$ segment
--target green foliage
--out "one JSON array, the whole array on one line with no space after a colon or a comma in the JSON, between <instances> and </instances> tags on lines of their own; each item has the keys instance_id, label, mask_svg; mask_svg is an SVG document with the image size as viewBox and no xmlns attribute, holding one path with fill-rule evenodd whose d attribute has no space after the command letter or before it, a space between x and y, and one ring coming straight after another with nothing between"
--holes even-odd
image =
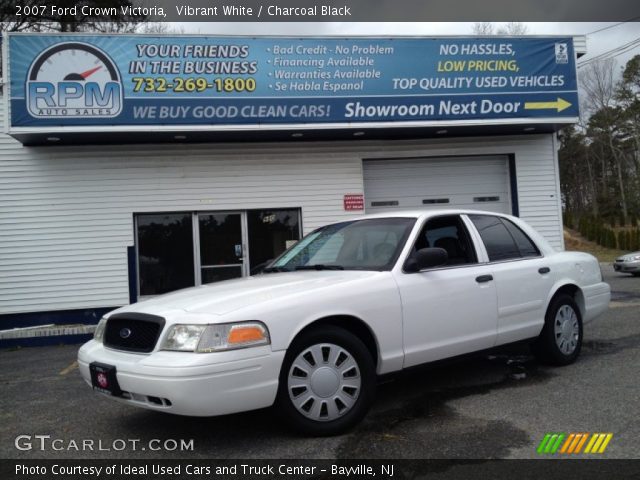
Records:
<instances>
[{"instance_id":1,"label":"green foliage","mask_svg":"<svg viewBox=\"0 0 640 480\"><path fill-rule=\"evenodd\" d=\"M619 231L618 234L618 247L623 250L627 249L626 248L625 244L626 242L626 236L625 236L623 231Z\"/></svg>"},{"instance_id":2,"label":"green foliage","mask_svg":"<svg viewBox=\"0 0 640 480\"><path fill-rule=\"evenodd\" d=\"M564 212L565 226L577 229L580 235L594 242L603 247L610 249L617 249L625 251L640 251L640 228L624 228L616 227L614 223L610 225L606 224L599 218L589 215L580 216L570 212ZM570 220L571 225L567 224Z\"/></svg>"},{"instance_id":3,"label":"green foliage","mask_svg":"<svg viewBox=\"0 0 640 480\"><path fill-rule=\"evenodd\" d=\"M612 228L628 226L637 230L640 213L640 124L640 55L636 55L625 64L621 77L617 72L618 68L613 61L595 62L579 72L583 86L582 99L587 122L583 128L567 127L560 132L559 166L561 191L565 208L574 217L573 224L577 225L581 216L598 217L602 223L610 223Z\"/></svg>"}]
</instances>

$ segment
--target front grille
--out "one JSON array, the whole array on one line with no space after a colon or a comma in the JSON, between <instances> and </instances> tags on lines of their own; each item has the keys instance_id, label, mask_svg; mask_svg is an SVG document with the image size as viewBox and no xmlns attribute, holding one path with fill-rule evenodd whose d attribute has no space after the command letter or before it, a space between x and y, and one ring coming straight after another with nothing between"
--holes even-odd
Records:
<instances>
[{"instance_id":1,"label":"front grille","mask_svg":"<svg viewBox=\"0 0 640 480\"><path fill-rule=\"evenodd\" d=\"M616 261L616 263L622 263L626 260L623 258L618 258L614 261Z\"/></svg>"},{"instance_id":2,"label":"front grille","mask_svg":"<svg viewBox=\"0 0 640 480\"><path fill-rule=\"evenodd\" d=\"M154 348L165 323L165 319L161 317L153 315L133 312L135 313L124 313L112 315L107 322L104 337L104 342L105 346L115 349L136 352L151 352Z\"/></svg>"}]
</instances>

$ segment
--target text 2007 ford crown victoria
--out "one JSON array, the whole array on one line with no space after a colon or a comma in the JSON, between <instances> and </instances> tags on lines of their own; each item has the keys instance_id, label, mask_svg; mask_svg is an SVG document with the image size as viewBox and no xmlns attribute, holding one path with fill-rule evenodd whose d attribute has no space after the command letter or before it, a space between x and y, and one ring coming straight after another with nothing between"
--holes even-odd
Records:
<instances>
[{"instance_id":1,"label":"text 2007 ford crown victoria","mask_svg":"<svg viewBox=\"0 0 640 480\"><path fill-rule=\"evenodd\" d=\"M315 434L335 434L359 422L373 401L377 376L424 363L531 338L533 351L541 361L558 365L571 364L580 353L584 325L606 310L610 299L610 287L603 282L597 259L585 253L554 251L541 236L518 218L493 213L450 211L382 214L329 225L310 233L271 264L261 275L182 290L115 310L100 321L94 339L82 346L77 357L84 380L97 390L128 404L184 415L202 416L221 415L275 405L296 429Z\"/></svg>"}]
</instances>

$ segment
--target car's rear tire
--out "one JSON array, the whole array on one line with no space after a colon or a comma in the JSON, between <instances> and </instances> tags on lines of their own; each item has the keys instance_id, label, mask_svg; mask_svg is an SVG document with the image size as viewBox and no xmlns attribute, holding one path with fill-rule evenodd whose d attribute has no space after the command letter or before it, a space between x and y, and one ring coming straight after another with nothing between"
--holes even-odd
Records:
<instances>
[{"instance_id":1,"label":"car's rear tire","mask_svg":"<svg viewBox=\"0 0 640 480\"><path fill-rule=\"evenodd\" d=\"M559 294L552 299L545 316L545 323L542 331L532 346L533 353L542 363L561 366L573 363L579 356L582 344L583 330L581 312L574 299L566 294Z\"/></svg>"},{"instance_id":2,"label":"car's rear tire","mask_svg":"<svg viewBox=\"0 0 640 480\"><path fill-rule=\"evenodd\" d=\"M309 330L297 336L287 351L280 374L276 406L287 423L296 430L303 433L318 436L327 436L342 433L357 424L366 414L375 397L376 381L375 366L370 351L358 337L343 329L328 324L321 327Z\"/></svg>"}]
</instances>

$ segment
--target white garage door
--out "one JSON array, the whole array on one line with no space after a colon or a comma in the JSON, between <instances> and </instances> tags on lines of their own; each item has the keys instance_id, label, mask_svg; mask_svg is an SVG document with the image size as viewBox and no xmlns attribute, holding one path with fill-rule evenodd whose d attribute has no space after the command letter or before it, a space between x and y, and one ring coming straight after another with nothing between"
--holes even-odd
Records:
<instances>
[{"instance_id":1,"label":"white garage door","mask_svg":"<svg viewBox=\"0 0 640 480\"><path fill-rule=\"evenodd\" d=\"M477 156L475 157L453 157L367 160L363 161L366 213L403 209L449 208L467 208L485 210L511 214L511 204L507 156Z\"/></svg>"}]
</instances>

